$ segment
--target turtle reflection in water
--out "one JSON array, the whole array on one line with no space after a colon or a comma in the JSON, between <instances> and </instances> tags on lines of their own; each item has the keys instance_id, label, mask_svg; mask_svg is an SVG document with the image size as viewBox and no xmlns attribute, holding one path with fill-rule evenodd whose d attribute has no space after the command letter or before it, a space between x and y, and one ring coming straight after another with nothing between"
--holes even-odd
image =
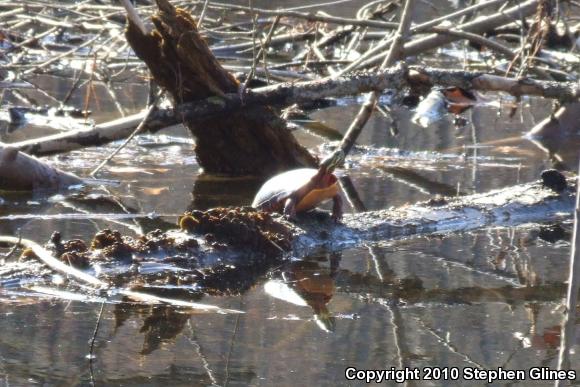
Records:
<instances>
[{"instance_id":1,"label":"turtle reflection in water","mask_svg":"<svg viewBox=\"0 0 580 387\"><path fill-rule=\"evenodd\" d=\"M323 161L318 169L308 168L294 169L275 176L265 182L256 195L252 204L254 208L268 212L281 212L290 219L294 219L297 212L304 212L314 208L319 204L328 200L333 199L332 219L338 222L342 217L342 201L337 177L333 173L334 169L344 161L344 154L341 150L334 153Z\"/></svg>"}]
</instances>

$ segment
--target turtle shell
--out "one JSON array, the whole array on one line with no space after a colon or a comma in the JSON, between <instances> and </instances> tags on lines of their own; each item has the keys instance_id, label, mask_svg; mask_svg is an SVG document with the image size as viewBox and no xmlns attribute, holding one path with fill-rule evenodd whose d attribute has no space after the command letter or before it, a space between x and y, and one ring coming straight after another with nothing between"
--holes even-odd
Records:
<instances>
[{"instance_id":1,"label":"turtle shell","mask_svg":"<svg viewBox=\"0 0 580 387\"><path fill-rule=\"evenodd\" d=\"M292 194L309 182L311 178L317 174L318 170L311 168L302 168L285 172L277 175L265 182L256 195L252 204L253 207L267 211L278 211L282 209L284 201ZM307 193L296 205L296 211L304 211L312 208L323 201L334 197L338 192L338 185L335 180L332 184L327 187L317 188Z\"/></svg>"}]
</instances>

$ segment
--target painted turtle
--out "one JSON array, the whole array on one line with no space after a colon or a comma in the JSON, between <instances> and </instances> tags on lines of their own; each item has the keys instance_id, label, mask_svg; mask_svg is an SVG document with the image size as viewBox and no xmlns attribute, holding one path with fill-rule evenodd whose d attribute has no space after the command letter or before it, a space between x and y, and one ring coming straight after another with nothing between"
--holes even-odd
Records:
<instances>
[{"instance_id":1,"label":"painted turtle","mask_svg":"<svg viewBox=\"0 0 580 387\"><path fill-rule=\"evenodd\" d=\"M326 200L333 199L332 219L338 222L342 217L342 201L337 177L333 173L334 169L345 160L344 152L339 151L334 153L322 162L319 169L309 168L294 169L277 175L265 182L256 195L252 204L253 207L267 212L282 212L288 218L295 218L296 213L310 210Z\"/></svg>"}]
</instances>

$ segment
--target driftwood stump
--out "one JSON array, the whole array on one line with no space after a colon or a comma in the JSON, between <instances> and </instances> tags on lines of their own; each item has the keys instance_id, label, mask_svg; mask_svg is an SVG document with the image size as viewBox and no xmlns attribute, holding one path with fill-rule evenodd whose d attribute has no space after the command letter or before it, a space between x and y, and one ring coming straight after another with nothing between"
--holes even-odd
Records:
<instances>
[{"instance_id":1,"label":"driftwood stump","mask_svg":"<svg viewBox=\"0 0 580 387\"><path fill-rule=\"evenodd\" d=\"M234 175L269 175L282 170L303 166L312 166L317 162L295 139L286 127L286 122L278 117L269 106L247 106L226 115L194 120L185 120L184 124L188 127L196 141L196 154L200 164L206 172ZM197 29L196 24L191 15L182 9L175 8L166 0L157 0L158 12L152 19L155 26L154 30L144 35L136 26L129 21L126 36L135 53L146 63L157 83L169 92L176 104L196 101L212 97L216 97L216 104L226 93L237 93L239 86L238 81L224 69L213 55Z\"/></svg>"}]
</instances>

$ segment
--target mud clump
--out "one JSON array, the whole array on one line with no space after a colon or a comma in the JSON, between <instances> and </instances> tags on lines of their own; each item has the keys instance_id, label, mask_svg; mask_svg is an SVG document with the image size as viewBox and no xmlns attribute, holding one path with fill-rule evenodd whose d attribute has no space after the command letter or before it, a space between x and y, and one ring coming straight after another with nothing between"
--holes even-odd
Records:
<instances>
[{"instance_id":1,"label":"mud clump","mask_svg":"<svg viewBox=\"0 0 580 387\"><path fill-rule=\"evenodd\" d=\"M44 246L49 250L53 252L60 260L69 265L81 269L87 269L90 265L91 254L85 242L79 239L73 239L63 242L61 234L58 232L54 232L51 236L49 242Z\"/></svg>"},{"instance_id":2,"label":"mud clump","mask_svg":"<svg viewBox=\"0 0 580 387\"><path fill-rule=\"evenodd\" d=\"M426 205L430 207L441 207L446 205L449 204L446 198L438 196L432 198L425 202Z\"/></svg>"},{"instance_id":3,"label":"mud clump","mask_svg":"<svg viewBox=\"0 0 580 387\"><path fill-rule=\"evenodd\" d=\"M204 211L193 211L184 213L179 219L179 225L182 230L191 233L203 234L207 243L217 248L224 247L235 247L244 249L252 249L262 253L271 254L280 254L291 249L291 231L280 223L274 222L270 214L247 207L238 207L224 208L220 207Z\"/></svg>"},{"instance_id":4,"label":"mud clump","mask_svg":"<svg viewBox=\"0 0 580 387\"><path fill-rule=\"evenodd\" d=\"M98 232L94 237L91 243L91 250L100 250L101 255L108 258L112 258L118 260L130 260L134 254L142 250L142 247L131 238L126 236L123 236L116 230L105 229Z\"/></svg>"},{"instance_id":5,"label":"mud clump","mask_svg":"<svg viewBox=\"0 0 580 387\"><path fill-rule=\"evenodd\" d=\"M235 207L233 208L216 208L205 211L196 211L188 212L181 216L178 223L181 231L175 230L167 231L155 230L141 236L126 236L116 230L104 229L96 233L89 244L76 238L64 242L60 233L55 232L45 246L52 254L66 264L79 269L86 269L96 263L116 263L131 264L130 269L121 273L115 273L108 279L117 286L124 286L129 283L137 286L144 283L162 286L172 285L174 287L195 285L214 295L234 294L247 289L274 264L282 260L286 252L290 251L292 232L291 228L274 220L270 214L247 207ZM250 259L243 259L233 264L219 263L209 268L199 268L199 257L207 253L218 253L221 259L223 250L223 257L239 257L239 253ZM157 260L165 264L171 264L182 269L178 271L167 270L144 273L134 270L141 262ZM198 240L202 240L209 249L200 249ZM32 259L35 253L28 251L22 254Z\"/></svg>"},{"instance_id":6,"label":"mud clump","mask_svg":"<svg viewBox=\"0 0 580 387\"><path fill-rule=\"evenodd\" d=\"M91 244L91 249L95 250L99 250L104 257L112 258L118 260L130 260L135 254L144 255L148 255L162 252L168 255L173 255L179 253L183 253L198 247L198 242L192 238L177 241L175 238L158 229L150 232L136 239L128 236L122 236L117 230L104 229L96 234Z\"/></svg>"},{"instance_id":7,"label":"mud clump","mask_svg":"<svg viewBox=\"0 0 580 387\"><path fill-rule=\"evenodd\" d=\"M199 246L198 242L193 238L176 239L159 230L155 230L135 239L129 236L124 236L117 230L104 229L96 233L89 246L83 241L79 239L73 239L63 242L60 232L54 232L49 241L44 247L65 263L79 269L87 269L94 261L105 262L130 262L138 257L160 253L167 256L174 256L189 252ZM21 256L21 259L27 259L34 258L34 253L26 249Z\"/></svg>"},{"instance_id":8,"label":"mud clump","mask_svg":"<svg viewBox=\"0 0 580 387\"><path fill-rule=\"evenodd\" d=\"M84 254L76 252L67 252L60 255L60 260L68 264L73 267L81 269L87 269L90 265L90 259L87 254Z\"/></svg>"},{"instance_id":9,"label":"mud clump","mask_svg":"<svg viewBox=\"0 0 580 387\"><path fill-rule=\"evenodd\" d=\"M542 183L544 187L551 189L557 193L561 193L563 191L567 188L567 182L565 177L560 171L553 169L548 170L544 170L541 174Z\"/></svg>"}]
</instances>

